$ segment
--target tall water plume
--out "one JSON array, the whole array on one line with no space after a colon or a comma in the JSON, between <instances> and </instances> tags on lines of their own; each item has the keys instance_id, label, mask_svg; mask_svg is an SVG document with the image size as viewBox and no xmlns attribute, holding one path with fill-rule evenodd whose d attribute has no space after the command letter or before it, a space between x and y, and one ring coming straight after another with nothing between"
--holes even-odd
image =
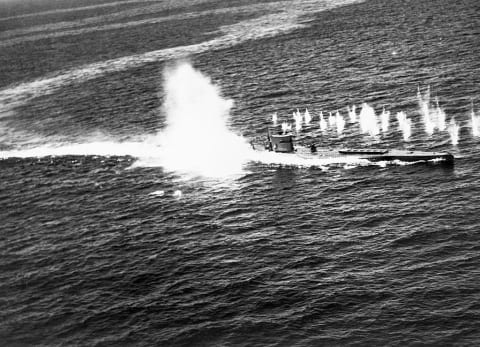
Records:
<instances>
[{"instance_id":1,"label":"tall water plume","mask_svg":"<svg viewBox=\"0 0 480 347\"><path fill-rule=\"evenodd\" d=\"M295 123L295 127L296 131L300 131L302 128L302 124L303 118L301 114L297 108L296 112L295 110L292 115Z\"/></svg>"},{"instance_id":2,"label":"tall water plume","mask_svg":"<svg viewBox=\"0 0 480 347\"><path fill-rule=\"evenodd\" d=\"M283 122L281 125L281 127L283 134L285 134L291 131L292 130L292 126L288 123L287 122Z\"/></svg>"},{"instance_id":3,"label":"tall water plume","mask_svg":"<svg viewBox=\"0 0 480 347\"><path fill-rule=\"evenodd\" d=\"M434 116L435 114L435 120L436 126L438 129L438 130L442 131L446 130L446 114L444 110L440 107L438 98L437 96L435 100L436 102Z\"/></svg>"},{"instance_id":4,"label":"tall water plume","mask_svg":"<svg viewBox=\"0 0 480 347\"><path fill-rule=\"evenodd\" d=\"M306 125L309 125L312 119L312 118L308 110L309 109L305 109L304 116L304 120Z\"/></svg>"},{"instance_id":5,"label":"tall water plume","mask_svg":"<svg viewBox=\"0 0 480 347\"><path fill-rule=\"evenodd\" d=\"M347 110L349 117L351 123L355 123L357 120L356 110L356 106L354 105L353 104L351 108L347 106Z\"/></svg>"},{"instance_id":6,"label":"tall water plume","mask_svg":"<svg viewBox=\"0 0 480 347\"><path fill-rule=\"evenodd\" d=\"M212 177L224 176L241 172L243 164L247 159L251 150L246 141L229 130L226 123L233 102L222 97L218 86L214 85L210 79L195 69L188 62L181 62L174 66L166 69L164 75L164 85L165 97L164 108L166 115L166 127L158 136L160 147L158 155L161 161L162 166L168 170Z\"/></svg>"},{"instance_id":7,"label":"tall water plume","mask_svg":"<svg viewBox=\"0 0 480 347\"><path fill-rule=\"evenodd\" d=\"M419 107L420 114L421 114L425 129L425 131L429 136L433 135L435 128L435 123L432 119L430 108L430 96L431 92L430 90L430 86L428 86L427 90L422 94L419 86L417 92L417 99Z\"/></svg>"},{"instance_id":8,"label":"tall water plume","mask_svg":"<svg viewBox=\"0 0 480 347\"><path fill-rule=\"evenodd\" d=\"M401 111L396 114L396 118L398 123L398 129L402 132L403 140L405 141L409 141L411 134L411 120L407 118L407 116L405 112Z\"/></svg>"},{"instance_id":9,"label":"tall water plume","mask_svg":"<svg viewBox=\"0 0 480 347\"><path fill-rule=\"evenodd\" d=\"M382 113L380 117L381 121L381 125L382 133L384 133L388 132L390 119L390 111L386 111L384 107Z\"/></svg>"},{"instance_id":10,"label":"tall water plume","mask_svg":"<svg viewBox=\"0 0 480 347\"><path fill-rule=\"evenodd\" d=\"M336 121L335 116L331 113L333 112L329 112L328 123L330 127L334 127L336 125Z\"/></svg>"},{"instance_id":11,"label":"tall water plume","mask_svg":"<svg viewBox=\"0 0 480 347\"><path fill-rule=\"evenodd\" d=\"M337 129L337 134L340 135L342 134L345 127L345 121L342 115L341 115L338 110L335 115L335 121Z\"/></svg>"},{"instance_id":12,"label":"tall water plume","mask_svg":"<svg viewBox=\"0 0 480 347\"><path fill-rule=\"evenodd\" d=\"M451 143L454 146L458 144L459 140L459 132L460 128L458 124L456 123L455 118L452 117L449 123L448 131L450 135Z\"/></svg>"},{"instance_id":13,"label":"tall water plume","mask_svg":"<svg viewBox=\"0 0 480 347\"><path fill-rule=\"evenodd\" d=\"M327 122L324 117L322 110L319 117L320 119L319 123L320 127L320 128L322 132L326 131L328 126Z\"/></svg>"},{"instance_id":14,"label":"tall water plume","mask_svg":"<svg viewBox=\"0 0 480 347\"><path fill-rule=\"evenodd\" d=\"M272 114L272 122L274 126L277 126L278 118L278 116L276 112Z\"/></svg>"},{"instance_id":15,"label":"tall water plume","mask_svg":"<svg viewBox=\"0 0 480 347\"><path fill-rule=\"evenodd\" d=\"M471 123L472 135L476 137L479 137L480 135L480 115L476 115L475 113L473 104L472 103L471 114Z\"/></svg>"},{"instance_id":16,"label":"tall water plume","mask_svg":"<svg viewBox=\"0 0 480 347\"><path fill-rule=\"evenodd\" d=\"M359 115L360 128L362 133L366 133L372 136L376 136L380 133L378 124L377 117L374 110L371 106L366 103L362 103L362 108Z\"/></svg>"}]
</instances>

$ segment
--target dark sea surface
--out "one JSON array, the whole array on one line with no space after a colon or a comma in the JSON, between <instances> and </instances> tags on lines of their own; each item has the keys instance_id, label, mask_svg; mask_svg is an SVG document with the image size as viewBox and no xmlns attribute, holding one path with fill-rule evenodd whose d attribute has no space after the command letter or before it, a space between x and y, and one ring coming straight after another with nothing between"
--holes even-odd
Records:
<instances>
[{"instance_id":1,"label":"dark sea surface","mask_svg":"<svg viewBox=\"0 0 480 347\"><path fill-rule=\"evenodd\" d=\"M181 346L480 345L480 137L472 136L470 110L480 113L480 4L477 0L451 1L443 0L291 1L44 1L0 2L0 345L5 346ZM235 101L228 120L231 131L248 139L263 136L274 111L283 120L291 119L292 111L308 107L315 120L297 135L298 142L315 141L325 147L358 146L450 151L457 157L454 167L437 164L417 164L300 166L247 162L241 175L220 178L188 177L159 165L137 165L136 155L124 153L120 143L159 134L166 128L164 69L183 57L216 84L224 97ZM417 103L417 87L425 91L428 85L445 111L460 127L460 141L454 146L447 131L426 135ZM375 138L359 132L358 124L349 123L345 107L367 102L380 114L384 106L392 112L391 130ZM341 137L332 131L322 135L318 125L318 113L339 110L348 122ZM411 140L404 142L392 114L403 110L412 120ZM113 142L108 156L96 152L96 140ZM67 147L63 156L51 148ZM91 144L78 150L77 143Z\"/></svg>"}]
</instances>

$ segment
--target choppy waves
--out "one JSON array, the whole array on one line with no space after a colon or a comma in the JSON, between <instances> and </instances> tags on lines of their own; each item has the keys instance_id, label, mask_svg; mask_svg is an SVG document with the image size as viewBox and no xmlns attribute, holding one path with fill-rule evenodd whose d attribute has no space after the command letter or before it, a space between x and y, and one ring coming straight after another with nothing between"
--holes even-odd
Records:
<instances>
[{"instance_id":1,"label":"choppy waves","mask_svg":"<svg viewBox=\"0 0 480 347\"><path fill-rule=\"evenodd\" d=\"M156 61L176 59L208 51L221 49L247 41L274 36L291 31L304 25L300 21L309 14L350 3L355 1L350 0L339 2L325 2L323 6L318 6L317 2L307 1L289 2L289 6L279 6L283 9L278 12L275 3L268 5L264 10L263 6L259 6L262 10L275 11L256 18L229 25L222 26L219 30L219 36L212 40L186 46L168 48L95 63L80 67L31 82L24 83L0 91L0 111L3 113L38 96L47 95L54 92L63 86L74 83L81 83L108 73L132 68ZM132 24L137 26L144 23L140 21ZM100 26L99 27L85 30L102 30ZM151 19L155 21L164 19Z\"/></svg>"}]
</instances>

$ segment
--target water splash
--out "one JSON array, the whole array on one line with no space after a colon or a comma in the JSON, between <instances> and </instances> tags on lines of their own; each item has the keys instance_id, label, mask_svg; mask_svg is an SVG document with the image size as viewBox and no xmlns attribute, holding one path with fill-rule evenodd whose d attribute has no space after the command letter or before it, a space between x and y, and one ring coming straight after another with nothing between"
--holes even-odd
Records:
<instances>
[{"instance_id":1,"label":"water splash","mask_svg":"<svg viewBox=\"0 0 480 347\"><path fill-rule=\"evenodd\" d=\"M219 88L211 82L209 78L193 68L191 64L182 62L165 70L164 88L166 95L164 106L167 126L158 136L158 140L161 150L158 154L161 165L168 170L184 173L212 177L224 176L242 172L242 166L247 159L251 150L245 140L231 132L227 127L226 122L233 102L221 97Z\"/></svg>"},{"instance_id":2,"label":"water splash","mask_svg":"<svg viewBox=\"0 0 480 347\"><path fill-rule=\"evenodd\" d=\"M163 190L160 190L152 192L148 195L159 196L164 196L165 194L165 192Z\"/></svg>"},{"instance_id":3,"label":"water splash","mask_svg":"<svg viewBox=\"0 0 480 347\"><path fill-rule=\"evenodd\" d=\"M480 135L480 115L476 115L474 109L473 105L472 103L471 114L471 125L472 135L476 137L479 137Z\"/></svg>"},{"instance_id":4,"label":"water splash","mask_svg":"<svg viewBox=\"0 0 480 347\"><path fill-rule=\"evenodd\" d=\"M452 117L449 123L448 131L450 135L451 143L451 144L455 146L458 145L459 139L459 132L460 128L458 124L456 122L454 117Z\"/></svg>"},{"instance_id":5,"label":"water splash","mask_svg":"<svg viewBox=\"0 0 480 347\"><path fill-rule=\"evenodd\" d=\"M291 124L287 123L288 122L284 122L281 124L281 128L284 135L285 134L291 131L292 129L292 128Z\"/></svg>"},{"instance_id":6,"label":"water splash","mask_svg":"<svg viewBox=\"0 0 480 347\"><path fill-rule=\"evenodd\" d=\"M382 133L387 133L389 128L390 116L390 111L386 111L384 107L382 113L380 116L381 121L381 125Z\"/></svg>"},{"instance_id":7,"label":"water splash","mask_svg":"<svg viewBox=\"0 0 480 347\"><path fill-rule=\"evenodd\" d=\"M411 120L407 118L407 116L405 112L401 111L396 114L396 118L398 123L398 129L402 132L403 140L405 141L409 141L411 134Z\"/></svg>"},{"instance_id":8,"label":"water splash","mask_svg":"<svg viewBox=\"0 0 480 347\"><path fill-rule=\"evenodd\" d=\"M278 117L277 113L273 113L272 116L272 122L274 126L277 126L278 118Z\"/></svg>"},{"instance_id":9,"label":"water splash","mask_svg":"<svg viewBox=\"0 0 480 347\"><path fill-rule=\"evenodd\" d=\"M407 118L403 126L402 132L403 136L403 140L405 141L409 141L411 136L411 132L412 124L411 120Z\"/></svg>"},{"instance_id":10,"label":"water splash","mask_svg":"<svg viewBox=\"0 0 480 347\"><path fill-rule=\"evenodd\" d=\"M372 136L377 136L380 132L376 115L374 110L371 106L366 103L362 103L362 108L359 115L360 128L362 133L366 133Z\"/></svg>"},{"instance_id":11,"label":"water splash","mask_svg":"<svg viewBox=\"0 0 480 347\"><path fill-rule=\"evenodd\" d=\"M320 128L322 132L326 131L328 126L327 122L324 118L322 110L320 113L320 123L319 121Z\"/></svg>"},{"instance_id":12,"label":"water splash","mask_svg":"<svg viewBox=\"0 0 480 347\"><path fill-rule=\"evenodd\" d=\"M354 105L352 105L350 109L347 105L347 110L349 117L351 123L355 123L357 120L356 110L356 106Z\"/></svg>"},{"instance_id":13,"label":"water splash","mask_svg":"<svg viewBox=\"0 0 480 347\"><path fill-rule=\"evenodd\" d=\"M337 129L337 134L340 135L342 134L345 127L345 121L342 115L337 110L335 117L335 121Z\"/></svg>"},{"instance_id":14,"label":"water splash","mask_svg":"<svg viewBox=\"0 0 480 347\"><path fill-rule=\"evenodd\" d=\"M425 131L429 136L433 135L435 128L435 124L431 117L430 106L430 100L431 90L429 85L423 95L418 85L417 94L417 99L419 107L420 113L422 117L425 129Z\"/></svg>"},{"instance_id":15,"label":"water splash","mask_svg":"<svg viewBox=\"0 0 480 347\"><path fill-rule=\"evenodd\" d=\"M435 129L442 131L446 130L446 116L445 111L441 108L439 104L438 97L435 98L435 106L431 106L431 89L429 85L427 90L422 94L418 86L417 96L420 112L422 116L426 134L430 136L435 132Z\"/></svg>"},{"instance_id":16,"label":"water splash","mask_svg":"<svg viewBox=\"0 0 480 347\"><path fill-rule=\"evenodd\" d=\"M330 127L334 127L336 125L336 121L335 116L331 113L333 112L329 112L328 123Z\"/></svg>"},{"instance_id":17,"label":"water splash","mask_svg":"<svg viewBox=\"0 0 480 347\"><path fill-rule=\"evenodd\" d=\"M292 113L295 124L295 128L297 132L301 130L302 128L302 123L303 119L301 114L300 113L298 109Z\"/></svg>"},{"instance_id":18,"label":"water splash","mask_svg":"<svg viewBox=\"0 0 480 347\"><path fill-rule=\"evenodd\" d=\"M306 125L309 125L312 119L312 118L307 108L306 107L304 114L304 120Z\"/></svg>"},{"instance_id":19,"label":"water splash","mask_svg":"<svg viewBox=\"0 0 480 347\"><path fill-rule=\"evenodd\" d=\"M438 97L436 97L435 116L436 127L441 131L445 131L446 129L446 114L444 110L440 107Z\"/></svg>"}]
</instances>

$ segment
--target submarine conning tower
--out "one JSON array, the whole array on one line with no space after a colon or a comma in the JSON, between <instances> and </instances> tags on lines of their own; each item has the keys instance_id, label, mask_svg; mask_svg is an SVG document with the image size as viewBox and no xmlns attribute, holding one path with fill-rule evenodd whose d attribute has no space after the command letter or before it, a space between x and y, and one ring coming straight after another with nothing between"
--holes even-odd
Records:
<instances>
[{"instance_id":1,"label":"submarine conning tower","mask_svg":"<svg viewBox=\"0 0 480 347\"><path fill-rule=\"evenodd\" d=\"M291 132L284 133L280 129L274 128L272 129L268 129L268 138L270 150L275 152L288 153L294 152L295 150L293 142L293 136Z\"/></svg>"}]
</instances>

